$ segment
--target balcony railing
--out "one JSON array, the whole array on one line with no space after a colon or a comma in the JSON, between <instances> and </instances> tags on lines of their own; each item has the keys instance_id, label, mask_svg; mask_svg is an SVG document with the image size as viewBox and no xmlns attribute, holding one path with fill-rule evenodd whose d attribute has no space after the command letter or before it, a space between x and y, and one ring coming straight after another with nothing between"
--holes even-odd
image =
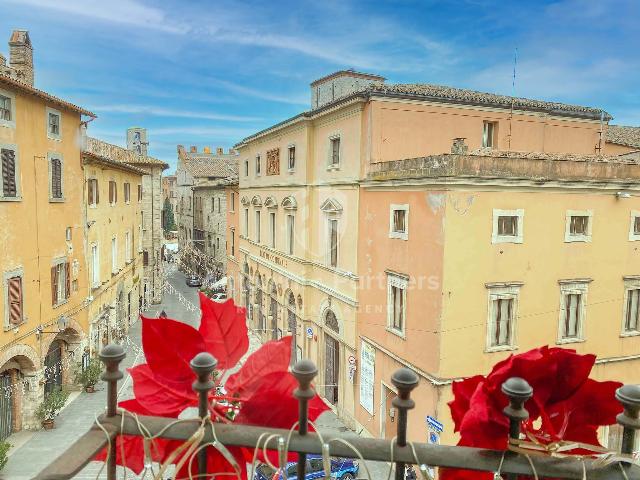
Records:
<instances>
[{"instance_id":1,"label":"balcony railing","mask_svg":"<svg viewBox=\"0 0 640 480\"><path fill-rule=\"evenodd\" d=\"M205 429L202 445L216 441L226 446L240 446L276 450L288 436L288 450L298 454L297 478L305 478L306 454L312 454L391 462L395 465L395 480L404 480L406 464L418 465L425 478L429 476L427 467L446 467L494 473L498 471L508 479L515 479L517 475L582 480L640 480L640 467L632 457L632 453L636 432L640 427L640 385L626 385L617 390L616 397L625 410L616 419L623 428L622 450L605 461L600 457L561 457L545 454L527 454L509 450L505 452L486 449L407 442L408 412L416 405L410 397L411 392L418 384L418 376L406 367L396 371L390 379L399 392L392 405L397 409L397 433L394 440L377 439L328 434L321 436L308 430L308 403L315 393L311 384L318 371L310 360L302 360L293 365L292 372L298 382L298 387L293 393L299 403L298 430L292 433L288 430L253 426L215 423L215 439L212 429ZM197 419L175 423L174 419L158 417L122 415L117 408L117 382L124 377L118 366L125 356L124 350L118 345L109 345L102 350L100 357L107 367L102 379L107 382L107 410L93 427L37 476L37 480L70 479L79 472L108 444L114 445L117 435L141 436L140 425L144 425L147 436L186 441L200 428L202 421ZM510 439L519 438L521 422L529 417L524 405L533 392L527 382L519 378L510 378L502 385L502 391L509 399L509 405L503 410L510 423ZM215 384L210 379L217 362L209 353L200 353L190 362L197 379L192 386L199 396L199 418L204 419L209 415L208 394ZM107 463L107 480L116 480L116 448L110 448ZM199 478L206 478L208 446L197 453Z\"/></svg>"}]
</instances>

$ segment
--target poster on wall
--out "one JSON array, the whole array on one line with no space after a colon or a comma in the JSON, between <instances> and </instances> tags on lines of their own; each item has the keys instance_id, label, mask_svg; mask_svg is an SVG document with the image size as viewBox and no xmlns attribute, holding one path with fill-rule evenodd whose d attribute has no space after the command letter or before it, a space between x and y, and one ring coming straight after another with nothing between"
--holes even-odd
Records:
<instances>
[{"instance_id":1,"label":"poster on wall","mask_svg":"<svg viewBox=\"0 0 640 480\"><path fill-rule=\"evenodd\" d=\"M360 403L362 406L369 414L374 415L374 393L375 371L375 348L362 340L361 347L361 358L360 363L361 367L360 380Z\"/></svg>"}]
</instances>

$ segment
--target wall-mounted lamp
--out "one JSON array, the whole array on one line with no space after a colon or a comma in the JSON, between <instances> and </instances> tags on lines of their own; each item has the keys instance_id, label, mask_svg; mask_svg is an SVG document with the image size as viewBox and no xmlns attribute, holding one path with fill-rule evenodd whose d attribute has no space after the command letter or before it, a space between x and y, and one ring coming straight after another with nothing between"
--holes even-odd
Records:
<instances>
[{"instance_id":1,"label":"wall-mounted lamp","mask_svg":"<svg viewBox=\"0 0 640 480\"><path fill-rule=\"evenodd\" d=\"M627 192L618 191L620 192L616 192L616 198L619 199L623 199L631 198L631 194Z\"/></svg>"},{"instance_id":2,"label":"wall-mounted lamp","mask_svg":"<svg viewBox=\"0 0 640 480\"><path fill-rule=\"evenodd\" d=\"M88 221L87 224L87 228L90 228L92 225L96 223L96 221L94 220L90 220L92 221Z\"/></svg>"},{"instance_id":3,"label":"wall-mounted lamp","mask_svg":"<svg viewBox=\"0 0 640 480\"><path fill-rule=\"evenodd\" d=\"M66 317L62 316L58 318L57 324L58 330L56 331L45 331L43 327L42 326L38 326L35 333L38 337L43 334L55 333L59 333L63 331L67 328L68 323L68 319Z\"/></svg>"}]
</instances>

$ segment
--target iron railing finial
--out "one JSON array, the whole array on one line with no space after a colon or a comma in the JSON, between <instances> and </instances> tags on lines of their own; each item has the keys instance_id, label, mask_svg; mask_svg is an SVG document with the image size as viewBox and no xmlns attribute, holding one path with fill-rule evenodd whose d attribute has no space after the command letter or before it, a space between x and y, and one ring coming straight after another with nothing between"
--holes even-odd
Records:
<instances>
[{"instance_id":1,"label":"iron railing finial","mask_svg":"<svg viewBox=\"0 0 640 480\"><path fill-rule=\"evenodd\" d=\"M215 385L211 378L211 374L213 373L218 362L212 355L207 352L201 352L194 357L190 362L191 369L196 374L197 378L192 385L193 390L197 393L199 398L198 411L199 417L204 420L209 414L209 410L208 393ZM198 453L198 473L200 478L205 478L207 473L207 448L203 448Z\"/></svg>"},{"instance_id":2,"label":"iron railing finial","mask_svg":"<svg viewBox=\"0 0 640 480\"><path fill-rule=\"evenodd\" d=\"M398 391L398 395L392 400L392 405L398 409L396 443L398 447L406 447L408 410L415 408L415 403L410 397L411 391L419 384L419 379L416 373L407 368L400 368L393 373L391 377L391 381ZM405 476L405 462L395 462L395 476L396 480L403 480Z\"/></svg>"},{"instance_id":3,"label":"iron railing finial","mask_svg":"<svg viewBox=\"0 0 640 480\"><path fill-rule=\"evenodd\" d=\"M315 396L315 392L311 385L311 382L318 372L317 368L313 362L307 359L296 362L292 368L292 373L298 382L299 386L293 392L294 396L298 399L299 405L298 434L302 436L306 435L308 431L308 402ZM298 453L297 476L298 479L305 478L306 464L306 453Z\"/></svg>"},{"instance_id":4,"label":"iron railing finial","mask_svg":"<svg viewBox=\"0 0 640 480\"><path fill-rule=\"evenodd\" d=\"M107 383L107 417L114 417L117 412L117 381L123 378L123 373L119 368L119 363L127 356L122 346L115 344L109 344L102 349L99 354L99 358L105 365L105 371L100 378ZM107 480L116 480L116 448L110 448L107 460Z\"/></svg>"},{"instance_id":5,"label":"iron railing finial","mask_svg":"<svg viewBox=\"0 0 640 480\"><path fill-rule=\"evenodd\" d=\"M626 454L632 454L634 446L636 430L640 429L640 385L624 385L616 390L615 397L624 406L624 411L616 416L617 423L623 426L623 437L621 449L621 453Z\"/></svg>"}]
</instances>

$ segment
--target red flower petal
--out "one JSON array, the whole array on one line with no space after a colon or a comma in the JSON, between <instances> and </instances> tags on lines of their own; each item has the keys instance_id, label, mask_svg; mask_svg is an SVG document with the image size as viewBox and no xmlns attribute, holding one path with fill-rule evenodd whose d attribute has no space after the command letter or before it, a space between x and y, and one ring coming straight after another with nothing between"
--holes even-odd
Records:
<instances>
[{"instance_id":1,"label":"red flower petal","mask_svg":"<svg viewBox=\"0 0 640 480\"><path fill-rule=\"evenodd\" d=\"M218 361L218 369L225 369L235 366L249 348L248 335L244 310L236 307L232 299L222 303L214 302L200 292L200 303L202 315L199 330L204 340L207 349Z\"/></svg>"},{"instance_id":2,"label":"red flower petal","mask_svg":"<svg viewBox=\"0 0 640 480\"><path fill-rule=\"evenodd\" d=\"M148 364L142 364L128 369L133 381L133 388L135 399L140 406L146 410L145 414L169 417L177 417L185 408L197 404L197 397L195 392L185 389L185 384L172 387L170 383L155 376Z\"/></svg>"},{"instance_id":3,"label":"red flower petal","mask_svg":"<svg viewBox=\"0 0 640 480\"><path fill-rule=\"evenodd\" d=\"M200 333L191 326L179 321L164 318L154 319L142 317L142 341L145 358L151 369L157 377L179 383L191 384L195 377L189 365L190 360L199 353L205 350L205 344Z\"/></svg>"},{"instance_id":4,"label":"red flower petal","mask_svg":"<svg viewBox=\"0 0 640 480\"><path fill-rule=\"evenodd\" d=\"M448 403L455 426L454 431L459 431L460 425L464 416L468 411L471 397L480 383L484 381L484 378L481 374L476 376L467 378L461 381L455 381L452 385L454 400Z\"/></svg>"},{"instance_id":5,"label":"red flower petal","mask_svg":"<svg viewBox=\"0 0 640 480\"><path fill-rule=\"evenodd\" d=\"M291 346L292 336L287 336L277 341L269 341L248 357L246 361L239 371L229 377L225 384L225 389L231 394L237 394L244 399L252 396L256 392L260 385L263 377L275 372L286 372L289 366L291 357Z\"/></svg>"}]
</instances>

